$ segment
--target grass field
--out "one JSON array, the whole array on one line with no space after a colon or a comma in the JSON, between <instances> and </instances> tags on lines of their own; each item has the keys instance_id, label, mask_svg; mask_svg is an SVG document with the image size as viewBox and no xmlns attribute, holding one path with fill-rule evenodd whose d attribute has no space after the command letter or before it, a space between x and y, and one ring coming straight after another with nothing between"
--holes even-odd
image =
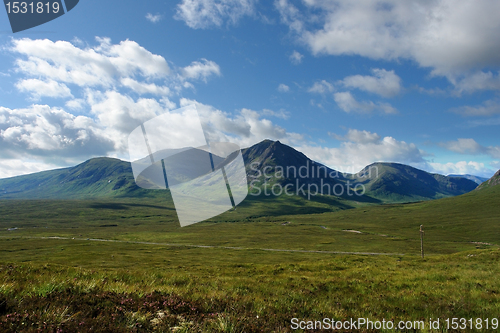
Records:
<instances>
[{"instance_id":1,"label":"grass field","mask_svg":"<svg viewBox=\"0 0 500 333\"><path fill-rule=\"evenodd\" d=\"M360 203L358 209L345 209L341 200L332 207L327 197L312 203L295 197L294 202L281 198L268 200L256 199L209 221L183 228L179 226L170 200L117 199L112 201L0 201L0 331L55 332L93 331L98 332L290 332L292 318L303 320L321 320L326 317L341 320L363 317L373 320L424 320L440 318L498 318L500 311L500 225L499 189L495 187L458 197L426 202L398 205L371 206ZM419 224L424 224L426 258L420 259ZM344 255L331 252L358 252L389 255ZM442 329L438 331L464 331Z\"/></svg>"}]
</instances>

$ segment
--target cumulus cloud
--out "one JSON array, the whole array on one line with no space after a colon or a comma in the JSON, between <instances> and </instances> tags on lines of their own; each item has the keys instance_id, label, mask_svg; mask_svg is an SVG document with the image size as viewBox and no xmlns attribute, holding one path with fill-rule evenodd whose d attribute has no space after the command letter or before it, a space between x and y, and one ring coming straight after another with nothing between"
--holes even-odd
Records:
<instances>
[{"instance_id":1,"label":"cumulus cloud","mask_svg":"<svg viewBox=\"0 0 500 333\"><path fill-rule=\"evenodd\" d=\"M330 135L342 142L339 148L332 148L307 145L303 145L298 148L312 159L320 162L342 172L354 173L359 171L366 166L375 162L395 162L407 164L419 167L424 167L428 164L424 158L426 153L418 148L415 144L397 140L391 136L383 137L375 133L350 129L345 136Z\"/></svg>"},{"instance_id":2,"label":"cumulus cloud","mask_svg":"<svg viewBox=\"0 0 500 333\"><path fill-rule=\"evenodd\" d=\"M265 139L281 140L283 143L292 144L303 140L303 136L297 133L288 132L283 128L275 124L265 116L269 116L287 118L287 114L283 112L275 112L271 110L256 111L244 108L238 111L233 115L215 108L209 105L206 105L193 100L182 98L180 102L181 107L192 104L196 104L207 138L211 141L229 141L237 143L242 147L248 147Z\"/></svg>"},{"instance_id":3,"label":"cumulus cloud","mask_svg":"<svg viewBox=\"0 0 500 333\"><path fill-rule=\"evenodd\" d=\"M192 62L189 66L183 68L183 77L190 79L200 79L206 82L208 77L212 75L220 76L221 74L219 65L212 61L205 59L201 59L201 61L196 61Z\"/></svg>"},{"instance_id":4,"label":"cumulus cloud","mask_svg":"<svg viewBox=\"0 0 500 333\"><path fill-rule=\"evenodd\" d=\"M37 79L24 79L16 83L17 89L23 92L27 92L31 94L33 100L38 100L42 97L63 98L69 98L73 97L69 88L65 84L57 82L53 80L49 80L45 81Z\"/></svg>"},{"instance_id":5,"label":"cumulus cloud","mask_svg":"<svg viewBox=\"0 0 500 333\"><path fill-rule=\"evenodd\" d=\"M89 153L104 156L115 149L113 141L104 130L89 117L81 116L75 116L59 108L50 107L46 105L32 105L31 107L22 109L11 109L0 106L0 150L3 156L17 156L23 153L40 156L44 158L85 156Z\"/></svg>"},{"instance_id":6,"label":"cumulus cloud","mask_svg":"<svg viewBox=\"0 0 500 333\"><path fill-rule=\"evenodd\" d=\"M292 64L297 65L301 63L304 56L300 53L298 51L294 50L292 54L291 54L289 58L292 63Z\"/></svg>"},{"instance_id":7,"label":"cumulus cloud","mask_svg":"<svg viewBox=\"0 0 500 333\"><path fill-rule=\"evenodd\" d=\"M287 0L275 0L275 6L279 10L282 22L289 26L291 32L296 35L298 40L308 46L313 54L346 55L358 55L369 58L386 60L405 59L415 60L421 67L431 68L433 74L445 76L453 83L462 75L481 68L500 66L500 37L498 33L500 22L495 16L500 10L500 2L463 0L464 1L444 0L429 1L425 0L411 1L388 0L383 2L359 0L334 0L330 1L312 0L291 3Z\"/></svg>"},{"instance_id":8,"label":"cumulus cloud","mask_svg":"<svg viewBox=\"0 0 500 333\"><path fill-rule=\"evenodd\" d=\"M145 16L147 20L148 20L153 23L157 23L158 22L162 19L162 15L158 14L154 15L150 13L146 13L148 14Z\"/></svg>"},{"instance_id":9,"label":"cumulus cloud","mask_svg":"<svg viewBox=\"0 0 500 333\"><path fill-rule=\"evenodd\" d=\"M281 92L288 92L290 90L289 86L288 86L284 84L280 84L278 87L278 91Z\"/></svg>"},{"instance_id":10,"label":"cumulus cloud","mask_svg":"<svg viewBox=\"0 0 500 333\"><path fill-rule=\"evenodd\" d=\"M86 103L84 99L72 99L74 100L67 101L65 104L66 107L73 110L80 110L84 108L85 103Z\"/></svg>"},{"instance_id":11,"label":"cumulus cloud","mask_svg":"<svg viewBox=\"0 0 500 333\"><path fill-rule=\"evenodd\" d=\"M131 78L121 78L121 84L125 87L131 88L129 89L140 94L151 94L155 95L166 96L170 95L170 89L165 86L159 86L153 83L140 82Z\"/></svg>"},{"instance_id":12,"label":"cumulus cloud","mask_svg":"<svg viewBox=\"0 0 500 333\"><path fill-rule=\"evenodd\" d=\"M359 113L370 113L376 111L386 114L394 114L398 111L388 103L380 103L382 102L375 103L371 101L362 101L360 102L355 99L350 92L339 92L334 94L334 99L337 104L341 110L348 113L352 112Z\"/></svg>"},{"instance_id":13,"label":"cumulus cloud","mask_svg":"<svg viewBox=\"0 0 500 333\"><path fill-rule=\"evenodd\" d=\"M334 85L330 83L325 80L321 80L314 83L308 90L308 92L322 94L335 91Z\"/></svg>"},{"instance_id":14,"label":"cumulus cloud","mask_svg":"<svg viewBox=\"0 0 500 333\"><path fill-rule=\"evenodd\" d=\"M490 146L486 147L481 145L471 138L460 138L458 140L441 143L439 145L450 151L461 154L473 154L471 155L483 154L488 155L493 158L500 158L500 146Z\"/></svg>"},{"instance_id":15,"label":"cumulus cloud","mask_svg":"<svg viewBox=\"0 0 500 333\"><path fill-rule=\"evenodd\" d=\"M16 63L17 70L27 75L40 77L66 84L74 84L81 87L95 86L109 87L116 83L116 78L131 77L138 75L152 79L159 77L165 77L169 75L170 69L165 59L148 51L135 42L129 40L123 41L118 44L112 44L109 38L97 38L100 44L93 48L82 49L66 41L34 40L25 38L13 41L12 52L24 55L27 59L17 58Z\"/></svg>"},{"instance_id":16,"label":"cumulus cloud","mask_svg":"<svg viewBox=\"0 0 500 333\"><path fill-rule=\"evenodd\" d=\"M372 69L373 76L365 76L359 75L349 76L338 82L347 88L356 88L361 90L379 95L383 97L392 97L398 95L401 90L401 80L399 76L395 74L393 70L389 71L382 69Z\"/></svg>"},{"instance_id":17,"label":"cumulus cloud","mask_svg":"<svg viewBox=\"0 0 500 333\"><path fill-rule=\"evenodd\" d=\"M116 91L87 91L87 102L90 106L90 112L95 115L100 125L106 128L115 138L117 149L123 149L124 139L130 132L145 121L150 119L167 111L172 106L170 101L167 99L158 100L153 98L139 98L135 101L132 97L120 93Z\"/></svg>"},{"instance_id":18,"label":"cumulus cloud","mask_svg":"<svg viewBox=\"0 0 500 333\"><path fill-rule=\"evenodd\" d=\"M455 141L451 141L444 143L441 144L442 146L451 151L456 152L462 154L468 153L475 154L479 153L482 149L481 145L480 145L473 139L467 139L461 138Z\"/></svg>"},{"instance_id":19,"label":"cumulus cloud","mask_svg":"<svg viewBox=\"0 0 500 333\"><path fill-rule=\"evenodd\" d=\"M42 97L72 98L73 94L70 89L80 88L84 89L89 88L110 90L125 87L140 95L147 94L162 96L168 96L183 89L193 87L189 80L202 80L206 82L208 78L214 75L222 75L218 63L205 59L192 62L189 66L182 68L171 68L164 57L152 53L133 41L127 40L114 45L109 38L97 38L98 45L91 47L79 47L82 43L75 41L75 45L67 41L33 40L26 38L13 41L9 50L15 54L20 55L15 62L15 70L31 78L20 80L16 86L20 91L31 93L33 99L38 100Z\"/></svg>"},{"instance_id":20,"label":"cumulus cloud","mask_svg":"<svg viewBox=\"0 0 500 333\"><path fill-rule=\"evenodd\" d=\"M183 0L182 3L178 4L175 18L184 21L190 28L197 29L204 29L214 27L221 27L224 23L235 24L244 16L252 16L254 13L257 0Z\"/></svg>"},{"instance_id":21,"label":"cumulus cloud","mask_svg":"<svg viewBox=\"0 0 500 333\"><path fill-rule=\"evenodd\" d=\"M31 161L37 165L53 165L55 160L60 165L70 165L92 157L101 156L112 156L128 159L127 144L127 138L131 131L145 121L155 117L175 107L173 103L165 98L159 100L142 98L135 100L130 97L115 91L108 91L104 92L88 90L85 101L79 100L72 100L77 105L90 105L90 114L76 116L61 108L44 105L33 105L27 108L15 109L0 107L0 154L4 159L13 160L21 159Z\"/></svg>"}]
</instances>

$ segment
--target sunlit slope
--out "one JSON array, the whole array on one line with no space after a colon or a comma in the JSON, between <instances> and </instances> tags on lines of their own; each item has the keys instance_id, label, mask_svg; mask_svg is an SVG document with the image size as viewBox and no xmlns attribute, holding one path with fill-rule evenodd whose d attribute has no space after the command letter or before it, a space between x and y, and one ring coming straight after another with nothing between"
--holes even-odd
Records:
<instances>
[{"instance_id":1,"label":"sunlit slope","mask_svg":"<svg viewBox=\"0 0 500 333\"><path fill-rule=\"evenodd\" d=\"M477 190L480 190L495 186L500 185L500 170L496 172L494 176L493 176L488 180L484 182L478 186Z\"/></svg>"},{"instance_id":2,"label":"sunlit slope","mask_svg":"<svg viewBox=\"0 0 500 333\"><path fill-rule=\"evenodd\" d=\"M346 229L353 229L380 237L385 237L379 235L394 236L395 242L419 239L419 226L424 225L426 243L434 243L434 252L438 252L447 247L460 247L458 243L473 244L479 247L493 245L500 245L500 207L498 203L500 199L500 186L495 186L481 191L474 191L460 196L416 203L383 205L367 207L354 210L341 211L327 215L333 225Z\"/></svg>"},{"instance_id":3,"label":"sunlit slope","mask_svg":"<svg viewBox=\"0 0 500 333\"><path fill-rule=\"evenodd\" d=\"M437 174L430 173L414 168L410 166L396 163L375 163L363 169L360 173L354 175L354 181L364 184L367 190L367 194L384 202L408 202L435 199L452 196L460 195L471 191L475 189L477 185L474 181L463 178L449 177Z\"/></svg>"},{"instance_id":4,"label":"sunlit slope","mask_svg":"<svg viewBox=\"0 0 500 333\"><path fill-rule=\"evenodd\" d=\"M42 172L0 180L0 198L4 198L11 199L15 198L24 199L75 199L105 197L128 196L145 195L147 193L136 186L133 177L130 163L111 158L95 158L73 167Z\"/></svg>"}]
</instances>

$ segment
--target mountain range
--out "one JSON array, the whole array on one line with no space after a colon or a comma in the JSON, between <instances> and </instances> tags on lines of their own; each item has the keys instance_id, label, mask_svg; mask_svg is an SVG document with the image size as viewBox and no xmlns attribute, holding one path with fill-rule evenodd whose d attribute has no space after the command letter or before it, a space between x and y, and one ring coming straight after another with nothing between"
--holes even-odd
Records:
<instances>
[{"instance_id":1,"label":"mountain range","mask_svg":"<svg viewBox=\"0 0 500 333\"><path fill-rule=\"evenodd\" d=\"M476 182L465 177L432 174L406 165L395 163L373 163L356 174L347 174L336 171L310 159L304 154L278 141L265 140L253 146L242 150L250 191L285 187L293 193L304 196L308 192L317 192L349 200L379 203L406 202L435 199L463 194L474 190L477 186ZM135 183L130 162L103 157L91 159L76 166L9 178L0 179L0 199L79 199L123 197L164 197L168 191L146 190L138 187Z\"/></svg>"},{"instance_id":2,"label":"mountain range","mask_svg":"<svg viewBox=\"0 0 500 333\"><path fill-rule=\"evenodd\" d=\"M304 184L316 184L320 189L322 185L329 184L332 188L338 184L338 189L350 187L361 189L360 184L365 189L364 195L360 196L355 195L350 197L344 191L344 195L338 195L340 190L332 194L346 198L361 201L371 201L369 199L374 199L379 202L406 202L435 199L463 194L473 190L478 186L474 181L461 177L450 177L437 174L432 174L406 165L395 163L373 163L356 174L342 173L312 160L302 153L277 141L265 140L243 151L243 155L247 169L247 175L250 180L254 180L256 184L262 186L265 180L271 186L276 183L285 186L289 184L293 187ZM287 169L296 170L296 174L287 171ZM299 177L307 173L309 177ZM282 178L280 172L284 168ZM275 177L265 177L270 175Z\"/></svg>"}]
</instances>

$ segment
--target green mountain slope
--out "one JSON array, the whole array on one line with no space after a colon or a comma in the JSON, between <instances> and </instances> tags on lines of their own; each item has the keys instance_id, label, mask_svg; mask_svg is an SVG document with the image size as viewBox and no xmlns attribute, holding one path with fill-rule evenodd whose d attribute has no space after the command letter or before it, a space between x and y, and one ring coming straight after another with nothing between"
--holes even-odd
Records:
<instances>
[{"instance_id":1,"label":"green mountain slope","mask_svg":"<svg viewBox=\"0 0 500 333\"><path fill-rule=\"evenodd\" d=\"M107 197L117 197L124 196L129 197L150 195L155 191L145 191L136 186L133 177L130 163L111 158L95 158L73 167L36 173L28 175L14 177L0 180L0 198L17 199L73 199Z\"/></svg>"},{"instance_id":2,"label":"green mountain slope","mask_svg":"<svg viewBox=\"0 0 500 333\"><path fill-rule=\"evenodd\" d=\"M488 180L484 182L477 187L477 190L482 190L491 187L496 186L500 184L500 170L496 172L494 176L493 176Z\"/></svg>"},{"instance_id":3,"label":"green mountain slope","mask_svg":"<svg viewBox=\"0 0 500 333\"><path fill-rule=\"evenodd\" d=\"M434 199L459 195L469 192L475 189L477 185L475 182L464 178L450 177L437 174L432 174L406 165L395 163L374 163L351 177L356 181L364 185L368 195L386 202L407 202Z\"/></svg>"},{"instance_id":4,"label":"green mountain slope","mask_svg":"<svg viewBox=\"0 0 500 333\"><path fill-rule=\"evenodd\" d=\"M500 196L500 186L494 186L478 191L473 191L459 196L421 202L398 204L380 205L336 212L332 217L340 228L347 228L357 230L367 234L380 235L387 235L399 237L401 241L410 241L414 242L416 253L419 249L419 226L424 224L426 246L429 253L449 253L464 250L471 246L484 247L488 243L500 245L500 207L498 203Z\"/></svg>"}]
</instances>

